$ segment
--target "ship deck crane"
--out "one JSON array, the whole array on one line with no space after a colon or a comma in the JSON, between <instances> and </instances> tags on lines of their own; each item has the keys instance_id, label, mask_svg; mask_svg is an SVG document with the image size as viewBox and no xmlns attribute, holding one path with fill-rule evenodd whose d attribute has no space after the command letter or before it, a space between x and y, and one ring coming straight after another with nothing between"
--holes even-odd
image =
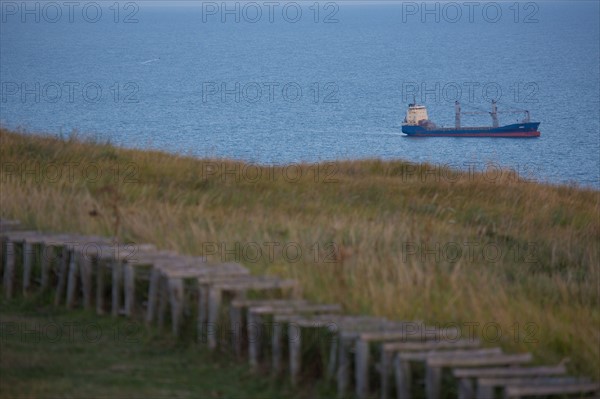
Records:
<instances>
[{"instance_id":1,"label":"ship deck crane","mask_svg":"<svg viewBox=\"0 0 600 399\"><path fill-rule=\"evenodd\" d=\"M461 126L461 115L489 114L492 118L493 127L498 127L499 125L497 113L525 113L525 118L522 122L526 123L530 122L530 115L528 110L520 110L498 111L497 108L496 100L492 100L492 111L467 111L465 112L461 111L461 107L458 101L455 102L455 126L458 130Z\"/></svg>"}]
</instances>

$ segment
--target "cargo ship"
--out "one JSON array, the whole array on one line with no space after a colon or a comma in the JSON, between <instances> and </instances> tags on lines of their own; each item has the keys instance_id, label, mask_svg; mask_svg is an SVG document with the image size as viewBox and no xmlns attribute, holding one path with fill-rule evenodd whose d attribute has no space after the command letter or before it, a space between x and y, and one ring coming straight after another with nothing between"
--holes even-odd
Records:
<instances>
[{"instance_id":1,"label":"cargo ship","mask_svg":"<svg viewBox=\"0 0 600 399\"><path fill-rule=\"evenodd\" d=\"M462 112L460 104L457 100L455 103L455 127L438 127L436 124L429 120L426 107L418 104L413 99L413 103L409 105L406 117L402 125L402 132L409 136L426 137L509 137L513 138L530 137L539 137L540 133L538 129L540 122L531 122L530 119L529 111L525 110L511 111L506 111L503 113L525 113L525 118L519 123L499 126L497 105L495 101L492 101L492 108L491 112ZM461 114L490 114L492 118L492 126L474 127L467 127L461 126Z\"/></svg>"}]
</instances>

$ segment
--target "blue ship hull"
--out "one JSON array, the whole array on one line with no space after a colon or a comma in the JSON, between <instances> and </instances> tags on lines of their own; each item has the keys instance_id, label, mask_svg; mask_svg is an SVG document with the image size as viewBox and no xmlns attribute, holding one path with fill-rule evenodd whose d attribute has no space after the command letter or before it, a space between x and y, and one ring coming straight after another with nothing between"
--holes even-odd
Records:
<instances>
[{"instance_id":1,"label":"blue ship hull","mask_svg":"<svg viewBox=\"0 0 600 399\"><path fill-rule=\"evenodd\" d=\"M540 133L538 129L540 122L529 122L514 124L498 127L474 127L448 128L427 128L423 126L413 125L402 125L402 132L409 136L426 137L539 137Z\"/></svg>"}]
</instances>

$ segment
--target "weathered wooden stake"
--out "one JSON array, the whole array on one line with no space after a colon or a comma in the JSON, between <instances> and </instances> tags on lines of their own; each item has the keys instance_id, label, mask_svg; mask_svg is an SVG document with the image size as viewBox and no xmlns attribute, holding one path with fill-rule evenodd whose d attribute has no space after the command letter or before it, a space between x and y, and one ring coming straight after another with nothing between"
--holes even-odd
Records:
<instances>
[{"instance_id":1,"label":"weathered wooden stake","mask_svg":"<svg viewBox=\"0 0 600 399\"><path fill-rule=\"evenodd\" d=\"M402 359L400 355L396 355L394 359L394 371L396 386L397 398L402 399L411 398L411 386L412 376L411 369L410 365L408 361Z\"/></svg>"},{"instance_id":2,"label":"weathered wooden stake","mask_svg":"<svg viewBox=\"0 0 600 399\"><path fill-rule=\"evenodd\" d=\"M393 357L392 358L392 353L384 350L382 344L381 363L381 372L380 370L381 378L381 385L380 387L381 399L388 399L390 394L390 380Z\"/></svg>"},{"instance_id":3,"label":"weathered wooden stake","mask_svg":"<svg viewBox=\"0 0 600 399\"><path fill-rule=\"evenodd\" d=\"M120 260L114 260L111 262L112 270L112 316L118 316L120 308L121 300L122 271L122 265Z\"/></svg>"},{"instance_id":4,"label":"weathered wooden stake","mask_svg":"<svg viewBox=\"0 0 600 399\"><path fill-rule=\"evenodd\" d=\"M477 389L476 393L477 393L475 397L478 399L494 399L494 387L492 386L482 386L481 384L477 384Z\"/></svg>"},{"instance_id":5,"label":"weathered wooden stake","mask_svg":"<svg viewBox=\"0 0 600 399\"><path fill-rule=\"evenodd\" d=\"M260 315L254 313L249 311L247 314L247 324L248 346L249 363L252 368L257 368L259 363L259 356L260 358L262 336L261 331L261 319Z\"/></svg>"},{"instance_id":6,"label":"weathered wooden stake","mask_svg":"<svg viewBox=\"0 0 600 399\"><path fill-rule=\"evenodd\" d=\"M242 327L243 319L242 308L235 306L230 306L230 327L232 331L232 344L235 354L238 358L241 357L242 351Z\"/></svg>"},{"instance_id":7,"label":"weathered wooden stake","mask_svg":"<svg viewBox=\"0 0 600 399\"><path fill-rule=\"evenodd\" d=\"M146 322L148 325L153 322L156 314L156 309L158 301L159 290L160 276L160 271L157 267L153 267L151 271L149 284L148 299L147 309L146 316Z\"/></svg>"},{"instance_id":8,"label":"weathered wooden stake","mask_svg":"<svg viewBox=\"0 0 600 399\"><path fill-rule=\"evenodd\" d=\"M273 374L278 375L281 373L281 369L282 365L281 361L282 357L282 343L283 327L280 322L276 322L273 324L272 337L272 370Z\"/></svg>"},{"instance_id":9,"label":"weathered wooden stake","mask_svg":"<svg viewBox=\"0 0 600 399\"><path fill-rule=\"evenodd\" d=\"M135 269L133 265L129 264L125 264L123 267L124 291L125 315L131 317L133 314L135 306Z\"/></svg>"},{"instance_id":10,"label":"weathered wooden stake","mask_svg":"<svg viewBox=\"0 0 600 399\"><path fill-rule=\"evenodd\" d=\"M425 381L426 399L439 399L441 390L442 367L432 366L426 365L426 377Z\"/></svg>"},{"instance_id":11,"label":"weathered wooden stake","mask_svg":"<svg viewBox=\"0 0 600 399\"><path fill-rule=\"evenodd\" d=\"M198 334L198 342L201 342L204 338L205 329L207 328L207 313L208 301L208 288L204 285L199 284L198 289L198 318L197 322L198 326L197 328Z\"/></svg>"},{"instance_id":12,"label":"weathered wooden stake","mask_svg":"<svg viewBox=\"0 0 600 399\"><path fill-rule=\"evenodd\" d=\"M68 269L69 255L69 251L66 245L64 245L61 250L61 256L58 273L58 281L55 296L55 306L60 305L63 297L67 279Z\"/></svg>"},{"instance_id":13,"label":"weathered wooden stake","mask_svg":"<svg viewBox=\"0 0 600 399\"><path fill-rule=\"evenodd\" d=\"M6 263L4 271L3 280L3 284L5 292L5 296L8 300L12 297L12 293L14 282L15 255L14 251L15 247L13 241L7 240L6 243Z\"/></svg>"},{"instance_id":14,"label":"weathered wooden stake","mask_svg":"<svg viewBox=\"0 0 600 399\"><path fill-rule=\"evenodd\" d=\"M105 266L104 261L98 258L98 260L96 271L97 272L96 277L96 313L101 315L105 313L104 308L104 304L105 300L104 295L105 290L104 289Z\"/></svg>"},{"instance_id":15,"label":"weathered wooden stake","mask_svg":"<svg viewBox=\"0 0 600 399\"><path fill-rule=\"evenodd\" d=\"M288 346L289 350L290 370L290 376L292 385L297 385L299 380L299 376L301 367L301 347L302 345L301 328L293 323L288 324Z\"/></svg>"},{"instance_id":16,"label":"weathered wooden stake","mask_svg":"<svg viewBox=\"0 0 600 399\"><path fill-rule=\"evenodd\" d=\"M23 263L24 267L23 274L23 295L26 296L30 288L31 282L31 276L33 264L33 245L29 242L25 241L23 245Z\"/></svg>"},{"instance_id":17,"label":"weathered wooden stake","mask_svg":"<svg viewBox=\"0 0 600 399\"><path fill-rule=\"evenodd\" d=\"M344 397L348 388L349 382L350 371L349 350L349 343L347 339L343 338L340 333L338 340L338 359L337 382L337 389L338 397Z\"/></svg>"},{"instance_id":18,"label":"weathered wooden stake","mask_svg":"<svg viewBox=\"0 0 600 399\"><path fill-rule=\"evenodd\" d=\"M8 241L6 237L0 235L0 274L4 275L4 267L6 259L5 256L5 250L6 244Z\"/></svg>"},{"instance_id":19,"label":"weathered wooden stake","mask_svg":"<svg viewBox=\"0 0 600 399\"><path fill-rule=\"evenodd\" d=\"M334 337L331 343L327 371L326 377L328 381L335 377L336 372L337 360L338 342L337 337Z\"/></svg>"},{"instance_id":20,"label":"weathered wooden stake","mask_svg":"<svg viewBox=\"0 0 600 399\"><path fill-rule=\"evenodd\" d=\"M77 286L78 268L77 262L78 254L75 250L72 250L70 254L70 258L68 270L68 280L67 289L66 308L72 308L74 304L75 300Z\"/></svg>"},{"instance_id":21,"label":"weathered wooden stake","mask_svg":"<svg viewBox=\"0 0 600 399\"><path fill-rule=\"evenodd\" d=\"M169 300L168 299L168 288L166 278L165 276L161 275L159 281L158 287L159 295L158 314L157 323L159 328L162 329L164 326L167 309Z\"/></svg>"},{"instance_id":22,"label":"weathered wooden stake","mask_svg":"<svg viewBox=\"0 0 600 399\"><path fill-rule=\"evenodd\" d=\"M216 348L217 344L217 340L218 322L219 314L222 298L222 293L220 289L214 287L210 287L208 294L209 309L208 316L208 327L207 331L208 337L208 346L211 350Z\"/></svg>"},{"instance_id":23,"label":"weathered wooden stake","mask_svg":"<svg viewBox=\"0 0 600 399\"><path fill-rule=\"evenodd\" d=\"M85 309L91 309L92 305L92 261L89 256L84 253L80 254L80 270L82 286L83 296L83 305Z\"/></svg>"},{"instance_id":24,"label":"weathered wooden stake","mask_svg":"<svg viewBox=\"0 0 600 399\"><path fill-rule=\"evenodd\" d=\"M368 376L369 356L369 343L370 342L358 339L355 345L355 371L356 393L359 398L362 399L366 398L368 394L369 380Z\"/></svg>"},{"instance_id":25,"label":"weathered wooden stake","mask_svg":"<svg viewBox=\"0 0 600 399\"><path fill-rule=\"evenodd\" d=\"M49 280L51 259L53 259L55 254L53 245L49 247L42 243L41 248L41 260L40 258L41 266L41 291L44 292L48 289L49 284ZM48 248L50 248L52 255L48 255ZM50 260L48 256L52 256Z\"/></svg>"},{"instance_id":26,"label":"weathered wooden stake","mask_svg":"<svg viewBox=\"0 0 600 399\"><path fill-rule=\"evenodd\" d=\"M172 331L173 335L178 336L182 322L183 308L184 292L184 288L183 279L179 278L168 278L167 282L171 307L171 313Z\"/></svg>"},{"instance_id":27,"label":"weathered wooden stake","mask_svg":"<svg viewBox=\"0 0 600 399\"><path fill-rule=\"evenodd\" d=\"M470 399L474 397L475 391L475 387L473 382L472 379L468 378L461 378L458 382L458 398L461 399ZM479 398L482 399L484 398Z\"/></svg>"}]
</instances>

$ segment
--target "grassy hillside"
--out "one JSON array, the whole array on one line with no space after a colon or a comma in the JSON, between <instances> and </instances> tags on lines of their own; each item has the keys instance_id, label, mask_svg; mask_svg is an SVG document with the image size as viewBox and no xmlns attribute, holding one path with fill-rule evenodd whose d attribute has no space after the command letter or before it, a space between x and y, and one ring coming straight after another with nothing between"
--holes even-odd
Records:
<instances>
[{"instance_id":1,"label":"grassy hillside","mask_svg":"<svg viewBox=\"0 0 600 399\"><path fill-rule=\"evenodd\" d=\"M210 353L203 347L190 347L163 333L148 329L143 324L122 319L100 318L87 312L76 312L52 308L35 300L24 303L4 305L0 316L2 352L0 359L0 398L144 398L148 399L179 398L235 398L244 399L267 398L299 398L330 397L332 393L323 385L293 389L288 383L272 379L257 378L248 366L220 353Z\"/></svg>"},{"instance_id":2,"label":"grassy hillside","mask_svg":"<svg viewBox=\"0 0 600 399\"><path fill-rule=\"evenodd\" d=\"M261 167L223 160L202 160L156 152L120 149L108 144L79 141L76 137L32 136L0 129L2 169L1 218L17 218L29 226L44 230L119 235L120 239L154 243L161 247L220 260L239 260L254 271L293 277L301 281L308 299L342 303L350 312L374 314L406 320L416 319L443 326L455 322L465 329L472 328L490 345L499 343L508 350L531 350L538 359L551 364L569 356L571 370L597 377L600 370L600 342L599 192L567 186L558 187L527 182L512 172L485 174L461 173L426 165L370 160L283 167Z\"/></svg>"}]
</instances>

